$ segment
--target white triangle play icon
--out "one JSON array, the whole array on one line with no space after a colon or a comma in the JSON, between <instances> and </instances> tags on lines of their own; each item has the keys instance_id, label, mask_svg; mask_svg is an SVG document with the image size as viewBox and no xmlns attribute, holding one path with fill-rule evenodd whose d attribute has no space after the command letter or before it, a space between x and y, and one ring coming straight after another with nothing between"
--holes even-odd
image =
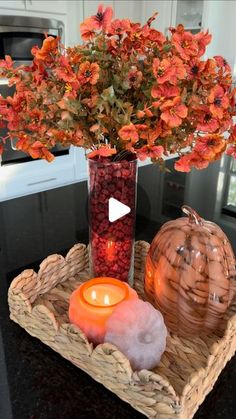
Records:
<instances>
[{"instance_id":1,"label":"white triangle play icon","mask_svg":"<svg viewBox=\"0 0 236 419\"><path fill-rule=\"evenodd\" d=\"M131 209L126 205L114 198L110 198L109 201L109 221L112 222L116 221L117 220L127 214L130 213Z\"/></svg>"}]
</instances>

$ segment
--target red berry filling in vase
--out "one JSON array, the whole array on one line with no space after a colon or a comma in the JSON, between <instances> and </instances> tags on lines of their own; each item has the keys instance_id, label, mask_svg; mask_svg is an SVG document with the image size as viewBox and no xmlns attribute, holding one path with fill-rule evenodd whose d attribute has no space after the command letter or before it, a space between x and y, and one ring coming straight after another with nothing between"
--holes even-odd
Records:
<instances>
[{"instance_id":1,"label":"red berry filling in vase","mask_svg":"<svg viewBox=\"0 0 236 419\"><path fill-rule=\"evenodd\" d=\"M131 155L125 160L113 161L109 158L96 157L89 160L89 210L90 232L90 268L94 276L111 276L130 283L132 286L133 270L134 236L135 229L136 189L137 161L135 156ZM110 197L129 207L131 212L112 222L109 220L109 203Z\"/></svg>"}]
</instances>

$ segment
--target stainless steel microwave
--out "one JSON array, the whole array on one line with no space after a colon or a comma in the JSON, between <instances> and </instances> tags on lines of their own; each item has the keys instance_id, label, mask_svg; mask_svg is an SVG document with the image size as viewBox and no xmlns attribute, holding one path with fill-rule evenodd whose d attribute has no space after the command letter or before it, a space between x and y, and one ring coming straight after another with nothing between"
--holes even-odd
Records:
<instances>
[{"instance_id":1,"label":"stainless steel microwave","mask_svg":"<svg viewBox=\"0 0 236 419\"><path fill-rule=\"evenodd\" d=\"M41 47L46 34L53 36L60 36L62 43L64 42L64 26L63 22L53 19L40 18L36 17L14 16L10 16L0 16L0 58L4 58L6 55L10 55L17 64L27 63L32 60L31 50L33 46L37 45Z\"/></svg>"}]
</instances>

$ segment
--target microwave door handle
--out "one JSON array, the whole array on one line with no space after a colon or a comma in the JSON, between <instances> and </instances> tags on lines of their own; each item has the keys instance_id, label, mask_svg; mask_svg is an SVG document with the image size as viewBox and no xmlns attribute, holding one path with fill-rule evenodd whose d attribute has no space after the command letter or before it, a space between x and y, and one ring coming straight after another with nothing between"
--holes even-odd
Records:
<instances>
[{"instance_id":1,"label":"microwave door handle","mask_svg":"<svg viewBox=\"0 0 236 419\"><path fill-rule=\"evenodd\" d=\"M15 147L12 137L10 140L12 150L17 151L15 150L19 150Z\"/></svg>"}]
</instances>

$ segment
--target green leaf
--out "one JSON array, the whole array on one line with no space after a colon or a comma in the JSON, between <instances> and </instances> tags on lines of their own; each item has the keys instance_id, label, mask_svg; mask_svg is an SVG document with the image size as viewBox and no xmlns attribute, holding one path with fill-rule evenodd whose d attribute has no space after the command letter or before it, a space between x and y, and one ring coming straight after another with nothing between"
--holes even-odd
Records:
<instances>
[{"instance_id":1,"label":"green leaf","mask_svg":"<svg viewBox=\"0 0 236 419\"><path fill-rule=\"evenodd\" d=\"M101 98L106 102L107 102L112 105L115 103L115 94L113 86L111 86L106 89L104 89L101 95Z\"/></svg>"},{"instance_id":2,"label":"green leaf","mask_svg":"<svg viewBox=\"0 0 236 419\"><path fill-rule=\"evenodd\" d=\"M106 89L104 89L101 95L101 96L104 100L108 100L113 98L115 95L113 86L111 86Z\"/></svg>"},{"instance_id":3,"label":"green leaf","mask_svg":"<svg viewBox=\"0 0 236 419\"><path fill-rule=\"evenodd\" d=\"M172 47L172 45L170 44L165 44L163 47L163 51L166 53L170 51Z\"/></svg>"}]
</instances>

